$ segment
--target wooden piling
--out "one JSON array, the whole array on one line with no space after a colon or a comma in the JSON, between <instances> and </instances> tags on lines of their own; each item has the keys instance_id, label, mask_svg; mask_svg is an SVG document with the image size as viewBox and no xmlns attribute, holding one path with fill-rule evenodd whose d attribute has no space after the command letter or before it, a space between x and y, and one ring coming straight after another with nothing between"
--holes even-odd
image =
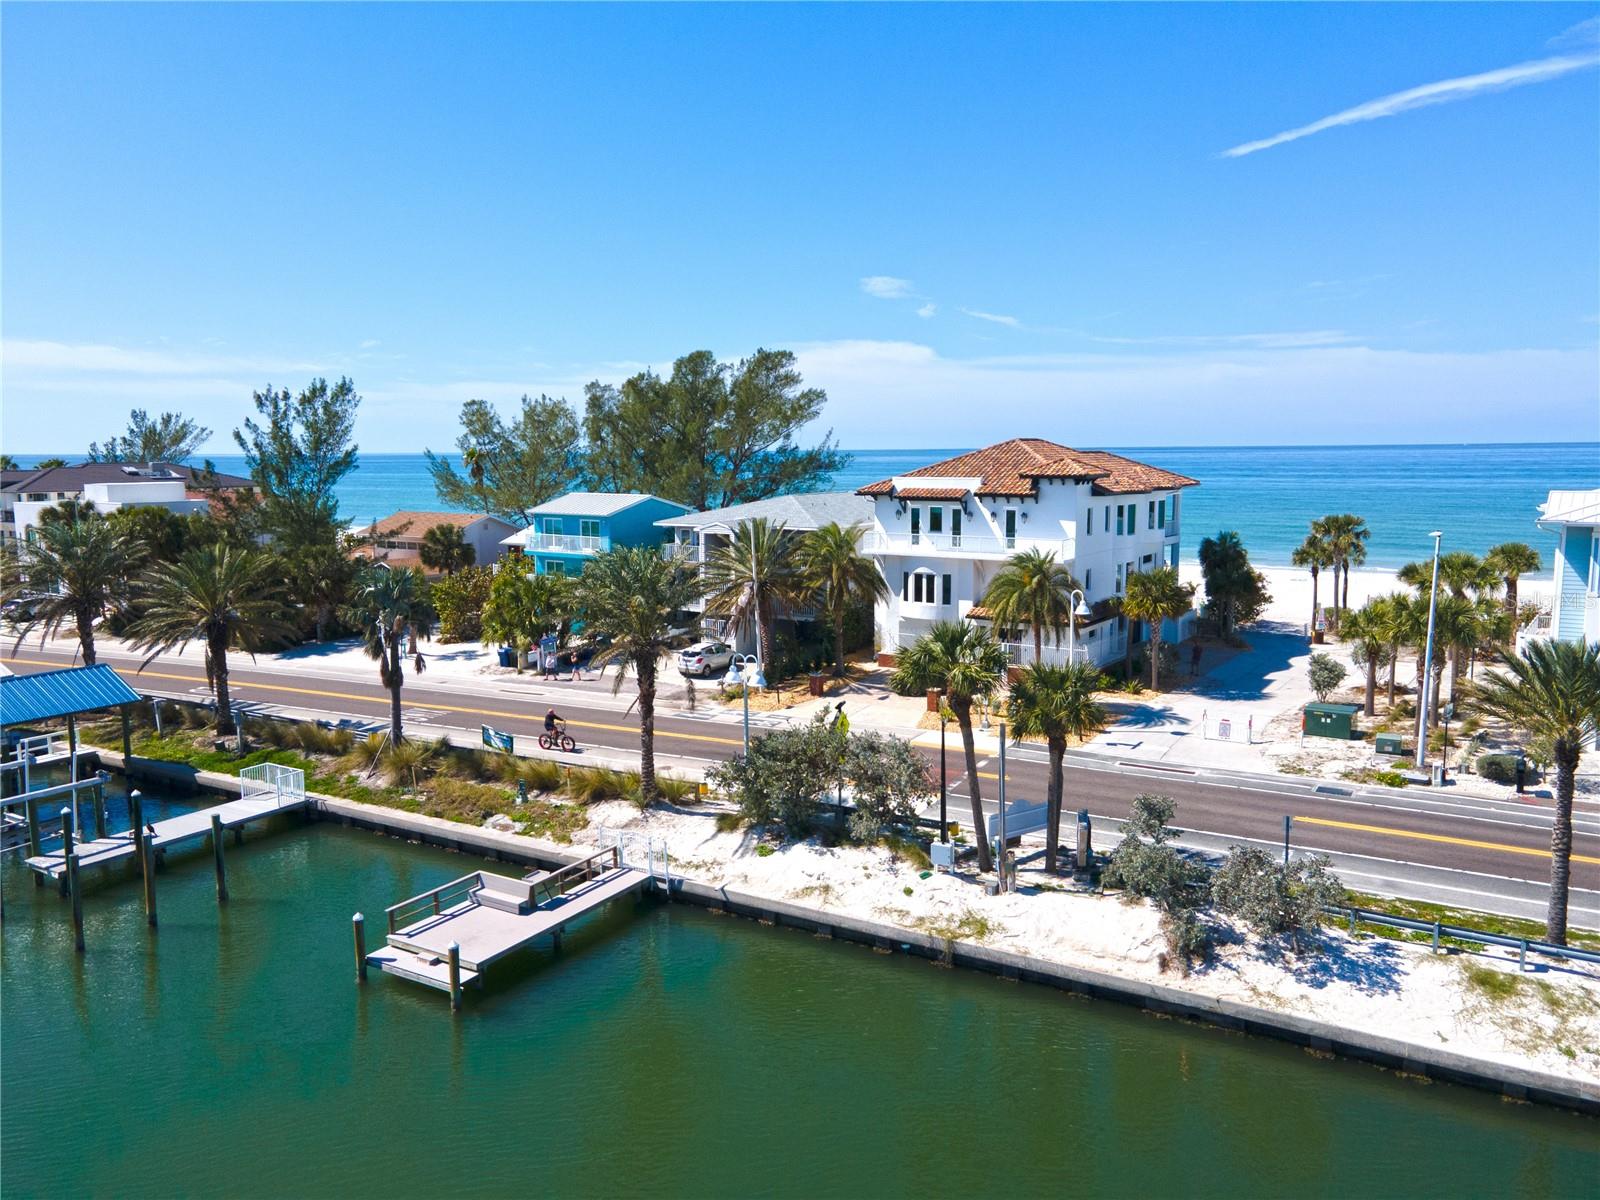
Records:
<instances>
[{"instance_id":1,"label":"wooden piling","mask_svg":"<svg viewBox=\"0 0 1600 1200\"><path fill-rule=\"evenodd\" d=\"M42 839L37 800L29 798L24 800L30 858L42 856ZM43 886L44 878L41 873L33 873L35 887Z\"/></svg>"},{"instance_id":2,"label":"wooden piling","mask_svg":"<svg viewBox=\"0 0 1600 1200\"><path fill-rule=\"evenodd\" d=\"M69 881L65 867L66 861L73 855L74 841L74 831L72 813L70 807L62 807L61 812L63 847L63 870L59 880L60 894L64 897L69 896Z\"/></svg>"},{"instance_id":3,"label":"wooden piling","mask_svg":"<svg viewBox=\"0 0 1600 1200\"><path fill-rule=\"evenodd\" d=\"M456 1012L461 1009L460 951L458 943L452 941L448 947L450 1004L452 1012Z\"/></svg>"},{"instance_id":4,"label":"wooden piling","mask_svg":"<svg viewBox=\"0 0 1600 1200\"><path fill-rule=\"evenodd\" d=\"M358 984L365 983L367 976L367 963L365 949L364 922L364 915L358 912L352 917L354 949Z\"/></svg>"},{"instance_id":5,"label":"wooden piling","mask_svg":"<svg viewBox=\"0 0 1600 1200\"><path fill-rule=\"evenodd\" d=\"M224 854L223 830L220 814L213 812L210 817L211 831L211 841L214 854L214 865L216 880L217 897L219 904L228 902L228 892Z\"/></svg>"},{"instance_id":6,"label":"wooden piling","mask_svg":"<svg viewBox=\"0 0 1600 1200\"><path fill-rule=\"evenodd\" d=\"M144 901L147 917L147 922L152 928L158 925L155 883L154 852L149 834L141 826L136 829L136 835L143 881Z\"/></svg>"},{"instance_id":7,"label":"wooden piling","mask_svg":"<svg viewBox=\"0 0 1600 1200\"><path fill-rule=\"evenodd\" d=\"M107 833L105 791L105 785L103 781L96 786L93 795L93 809L95 836L97 840L106 839Z\"/></svg>"},{"instance_id":8,"label":"wooden piling","mask_svg":"<svg viewBox=\"0 0 1600 1200\"><path fill-rule=\"evenodd\" d=\"M77 953L85 952L85 945L82 900L79 870L78 855L74 852L67 854L65 861L65 875L69 887L75 946Z\"/></svg>"}]
</instances>

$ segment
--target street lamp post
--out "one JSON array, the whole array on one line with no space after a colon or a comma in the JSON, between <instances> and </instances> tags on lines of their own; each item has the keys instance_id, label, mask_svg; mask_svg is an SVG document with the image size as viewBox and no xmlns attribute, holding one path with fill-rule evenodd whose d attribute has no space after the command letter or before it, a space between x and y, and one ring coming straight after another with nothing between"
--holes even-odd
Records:
<instances>
[{"instance_id":1,"label":"street lamp post","mask_svg":"<svg viewBox=\"0 0 1600 1200\"><path fill-rule=\"evenodd\" d=\"M948 843L947 790L946 740L945 691L941 688L937 692L939 707L940 731L940 843Z\"/></svg>"},{"instance_id":2,"label":"street lamp post","mask_svg":"<svg viewBox=\"0 0 1600 1200\"><path fill-rule=\"evenodd\" d=\"M724 678L725 686L743 686L743 756L748 759L750 735L749 720L749 695L751 687L759 689L766 686L759 659L756 655L734 653L731 659L729 669ZM741 672L741 667L748 667L748 675Z\"/></svg>"},{"instance_id":3,"label":"street lamp post","mask_svg":"<svg viewBox=\"0 0 1600 1200\"><path fill-rule=\"evenodd\" d=\"M1426 762L1426 744L1432 682L1432 662L1439 573L1439 562L1442 531L1433 531L1430 535L1435 541L1430 592L1423 676L1419 690L1418 734L1415 761L1415 767L1419 770L1424 769Z\"/></svg>"},{"instance_id":4,"label":"street lamp post","mask_svg":"<svg viewBox=\"0 0 1600 1200\"><path fill-rule=\"evenodd\" d=\"M1005 721L1002 719L999 724L998 819L999 843L997 857L998 877L997 892L1002 893L1007 891L1006 855L1007 851L1006 806L1006 760L1005 753L1006 731Z\"/></svg>"},{"instance_id":5,"label":"street lamp post","mask_svg":"<svg viewBox=\"0 0 1600 1200\"><path fill-rule=\"evenodd\" d=\"M1068 650L1067 659L1069 667L1074 662L1075 634L1075 626L1078 619L1090 616L1090 610L1086 604L1084 592L1080 589L1073 589L1069 595L1075 598L1075 604L1068 621Z\"/></svg>"}]
</instances>

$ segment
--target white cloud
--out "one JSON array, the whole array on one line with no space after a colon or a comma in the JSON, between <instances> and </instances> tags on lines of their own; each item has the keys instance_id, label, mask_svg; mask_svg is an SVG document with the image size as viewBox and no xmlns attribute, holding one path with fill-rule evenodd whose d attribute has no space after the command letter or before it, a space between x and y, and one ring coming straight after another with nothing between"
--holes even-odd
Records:
<instances>
[{"instance_id":1,"label":"white cloud","mask_svg":"<svg viewBox=\"0 0 1600 1200\"><path fill-rule=\"evenodd\" d=\"M992 313L963 307L960 311L964 314L977 319L1005 326L1011 328L1019 328L1021 323L1017 317Z\"/></svg>"},{"instance_id":2,"label":"white cloud","mask_svg":"<svg viewBox=\"0 0 1600 1200\"><path fill-rule=\"evenodd\" d=\"M913 283L909 280L890 276L877 275L860 278L860 287L863 292L871 296L882 299L901 299L913 296Z\"/></svg>"},{"instance_id":3,"label":"white cloud","mask_svg":"<svg viewBox=\"0 0 1600 1200\"><path fill-rule=\"evenodd\" d=\"M359 343L359 349L364 351L374 349L380 347L383 343L378 339L365 339Z\"/></svg>"},{"instance_id":4,"label":"white cloud","mask_svg":"<svg viewBox=\"0 0 1600 1200\"><path fill-rule=\"evenodd\" d=\"M930 319L937 314L937 304L930 302L919 307L916 312L919 317L925 319Z\"/></svg>"},{"instance_id":5,"label":"white cloud","mask_svg":"<svg viewBox=\"0 0 1600 1200\"><path fill-rule=\"evenodd\" d=\"M1379 443L1503 439L1505 406L1512 403L1529 428L1592 428L1600 375L1594 350L1522 349L1463 354L1378 350L1356 345L1271 350L1251 347L1156 353L1125 352L950 358L915 342L841 341L795 347L806 381L825 388L831 398L823 420L847 447L978 445L1008 436L1037 435L1079 445L1308 444L1328 439L1327 413L1337 412L1340 441Z\"/></svg>"},{"instance_id":6,"label":"white cloud","mask_svg":"<svg viewBox=\"0 0 1600 1200\"><path fill-rule=\"evenodd\" d=\"M1334 128L1394 116L1414 109L1466 99L1478 94L1547 81L1600 63L1600 54L1589 52L1556 56L1424 85L1388 95L1339 112L1306 125L1259 140L1240 144L1222 152L1223 157L1238 158Z\"/></svg>"},{"instance_id":7,"label":"white cloud","mask_svg":"<svg viewBox=\"0 0 1600 1200\"><path fill-rule=\"evenodd\" d=\"M1210 335L1163 335L1143 337L1127 337L1088 335L1091 341L1104 344L1139 346L1169 346L1185 348L1240 347L1260 349L1286 349L1349 344L1355 340L1351 335L1339 330L1313 330L1298 332L1277 332Z\"/></svg>"}]
</instances>

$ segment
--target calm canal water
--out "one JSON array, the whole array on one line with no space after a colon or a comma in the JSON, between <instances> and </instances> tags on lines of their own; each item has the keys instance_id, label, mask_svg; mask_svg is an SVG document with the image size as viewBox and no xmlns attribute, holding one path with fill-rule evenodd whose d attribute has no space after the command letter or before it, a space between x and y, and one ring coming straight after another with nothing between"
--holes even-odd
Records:
<instances>
[{"instance_id":1,"label":"calm canal water","mask_svg":"<svg viewBox=\"0 0 1600 1200\"><path fill-rule=\"evenodd\" d=\"M542 951L451 1020L444 995L377 975L362 989L352 982L349 914L362 909L379 925L385 905L473 869L477 861L334 826L312 826L229 849L231 904L218 912L207 855L176 861L160 879L160 931L148 936L135 884L95 893L86 901L88 955L74 956L67 905L8 863L1 989L4 1189L7 1196L123 1196L752 1195L869 1196L1001 1193L1142 1196L1590 1195L1600 1172L1600 1122L1337 1061L1319 1061L1294 1048L1184 1024L677 906L621 904L574 933L559 956Z\"/></svg>"}]
</instances>

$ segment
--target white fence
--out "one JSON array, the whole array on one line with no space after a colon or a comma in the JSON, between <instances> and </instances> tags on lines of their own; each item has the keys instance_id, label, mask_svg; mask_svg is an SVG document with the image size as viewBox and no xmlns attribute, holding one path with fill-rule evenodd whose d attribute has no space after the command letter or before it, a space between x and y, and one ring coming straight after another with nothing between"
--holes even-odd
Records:
<instances>
[{"instance_id":1,"label":"white fence","mask_svg":"<svg viewBox=\"0 0 1600 1200\"><path fill-rule=\"evenodd\" d=\"M304 770L269 762L241 769L241 800L270 800L279 807L302 803L305 798Z\"/></svg>"}]
</instances>

